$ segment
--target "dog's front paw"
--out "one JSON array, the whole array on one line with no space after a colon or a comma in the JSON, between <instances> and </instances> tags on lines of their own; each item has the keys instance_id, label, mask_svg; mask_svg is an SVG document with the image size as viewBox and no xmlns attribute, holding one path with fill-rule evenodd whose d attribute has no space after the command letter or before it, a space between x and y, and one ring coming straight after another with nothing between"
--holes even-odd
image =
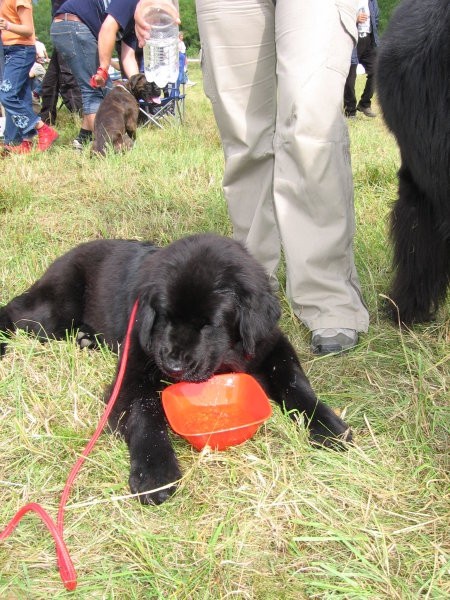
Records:
<instances>
[{"instance_id":1,"label":"dog's front paw","mask_svg":"<svg viewBox=\"0 0 450 600\"><path fill-rule=\"evenodd\" d=\"M329 408L325 407L326 410L322 411L320 415L315 415L309 426L311 441L314 445L341 450L347 449L347 444L352 443L352 433L350 427L337 415Z\"/></svg>"},{"instance_id":2,"label":"dog's front paw","mask_svg":"<svg viewBox=\"0 0 450 600\"><path fill-rule=\"evenodd\" d=\"M88 325L83 324L79 329L77 333L76 340L81 349L87 348L90 349L97 349L102 340L100 338Z\"/></svg>"},{"instance_id":3,"label":"dog's front paw","mask_svg":"<svg viewBox=\"0 0 450 600\"><path fill-rule=\"evenodd\" d=\"M143 504L154 504L159 505L166 501L176 490L181 474L178 465L176 464L154 467L151 471L147 465L143 467L137 466L131 469L129 481L130 488L133 494L139 494L138 499Z\"/></svg>"}]
</instances>

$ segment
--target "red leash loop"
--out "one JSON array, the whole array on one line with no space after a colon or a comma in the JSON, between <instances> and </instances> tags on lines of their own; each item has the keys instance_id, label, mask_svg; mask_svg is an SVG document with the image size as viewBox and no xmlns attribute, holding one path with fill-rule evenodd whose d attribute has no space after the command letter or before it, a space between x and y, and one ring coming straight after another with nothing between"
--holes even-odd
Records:
<instances>
[{"instance_id":1,"label":"red leash loop","mask_svg":"<svg viewBox=\"0 0 450 600\"><path fill-rule=\"evenodd\" d=\"M138 305L137 299L131 312L127 328L123 351L115 384L105 410L92 437L71 470L62 493L57 518L57 525L42 506L36 503L29 503L19 510L0 534L0 541L6 539L14 530L24 515L31 511L36 512L48 528L55 541L59 572L64 585L67 590L72 591L76 589L77 583L76 572L63 538L64 518L64 509L70 493L72 485L86 458L90 453L105 425L120 391L127 365L131 334L136 316Z\"/></svg>"}]
</instances>

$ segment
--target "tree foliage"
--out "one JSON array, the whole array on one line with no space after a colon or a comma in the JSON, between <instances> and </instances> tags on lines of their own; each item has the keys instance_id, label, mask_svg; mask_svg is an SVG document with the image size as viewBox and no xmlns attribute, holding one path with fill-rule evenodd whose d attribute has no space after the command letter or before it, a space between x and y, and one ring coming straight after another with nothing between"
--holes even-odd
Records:
<instances>
[{"instance_id":1,"label":"tree foliage","mask_svg":"<svg viewBox=\"0 0 450 600\"><path fill-rule=\"evenodd\" d=\"M39 0L33 3L33 15L36 34L39 38L39 40L45 44L48 54L51 55L52 45L50 34L51 14L51 0Z\"/></svg>"},{"instance_id":2,"label":"tree foliage","mask_svg":"<svg viewBox=\"0 0 450 600\"><path fill-rule=\"evenodd\" d=\"M200 42L197 21L195 6L195 0L179 0L179 9L181 21L181 28L184 33L184 40L186 44L188 53L191 56L196 56L200 49Z\"/></svg>"},{"instance_id":3,"label":"tree foliage","mask_svg":"<svg viewBox=\"0 0 450 600\"><path fill-rule=\"evenodd\" d=\"M183 30L185 42L190 56L196 56L200 49L200 42L196 15L195 0L179 0L179 8L181 20L181 29ZM49 53L51 52L52 46L50 35L51 11L51 0L36 0L33 7L34 19L36 32L40 39L46 46ZM400 0L378 0L380 11L380 32L383 32L394 8L398 5Z\"/></svg>"}]
</instances>

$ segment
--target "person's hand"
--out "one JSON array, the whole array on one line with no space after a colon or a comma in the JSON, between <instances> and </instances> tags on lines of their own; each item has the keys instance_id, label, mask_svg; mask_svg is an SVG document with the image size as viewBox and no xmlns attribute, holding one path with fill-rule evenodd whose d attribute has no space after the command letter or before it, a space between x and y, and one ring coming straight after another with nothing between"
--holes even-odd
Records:
<instances>
[{"instance_id":1,"label":"person's hand","mask_svg":"<svg viewBox=\"0 0 450 600\"><path fill-rule=\"evenodd\" d=\"M134 17L135 19L135 26L136 34L140 47L144 46L149 34L151 28L150 24L146 22L145 17L148 10L152 8L160 8L167 12L174 20L177 24L181 23L178 12L172 3L167 0L140 0L137 4Z\"/></svg>"},{"instance_id":2,"label":"person's hand","mask_svg":"<svg viewBox=\"0 0 450 600\"><path fill-rule=\"evenodd\" d=\"M96 74L92 75L90 79L90 83L91 87L96 88L100 87L101 88L105 87L108 77L108 73L104 68L100 67L98 67Z\"/></svg>"},{"instance_id":3,"label":"person's hand","mask_svg":"<svg viewBox=\"0 0 450 600\"><path fill-rule=\"evenodd\" d=\"M4 30L8 31L9 27L9 23L6 19L2 18L0 18L0 30Z\"/></svg>"},{"instance_id":4,"label":"person's hand","mask_svg":"<svg viewBox=\"0 0 450 600\"><path fill-rule=\"evenodd\" d=\"M368 18L368 17L367 13L359 12L358 11L357 18L357 23L364 23Z\"/></svg>"}]
</instances>

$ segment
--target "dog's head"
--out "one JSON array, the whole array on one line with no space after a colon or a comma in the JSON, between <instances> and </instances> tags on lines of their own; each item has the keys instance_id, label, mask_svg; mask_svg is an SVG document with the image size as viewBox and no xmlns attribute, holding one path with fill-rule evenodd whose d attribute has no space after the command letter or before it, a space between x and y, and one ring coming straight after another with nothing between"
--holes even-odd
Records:
<instances>
[{"instance_id":1,"label":"dog's head","mask_svg":"<svg viewBox=\"0 0 450 600\"><path fill-rule=\"evenodd\" d=\"M158 251L148 259L147 268L142 270L148 281L142 280L138 318L139 341L146 353L152 357L163 374L172 380L202 381L219 372L242 371L248 359L257 351L258 345L268 338L276 326L280 313L278 302L270 290L268 279L263 269L240 244L228 238L211 235L197 235L180 240Z\"/></svg>"},{"instance_id":2,"label":"dog's head","mask_svg":"<svg viewBox=\"0 0 450 600\"><path fill-rule=\"evenodd\" d=\"M142 100L146 102L154 102L156 99L159 100L161 94L161 90L155 83L147 81L144 74L140 73L130 77L128 82L127 89L134 95L137 100Z\"/></svg>"}]
</instances>

